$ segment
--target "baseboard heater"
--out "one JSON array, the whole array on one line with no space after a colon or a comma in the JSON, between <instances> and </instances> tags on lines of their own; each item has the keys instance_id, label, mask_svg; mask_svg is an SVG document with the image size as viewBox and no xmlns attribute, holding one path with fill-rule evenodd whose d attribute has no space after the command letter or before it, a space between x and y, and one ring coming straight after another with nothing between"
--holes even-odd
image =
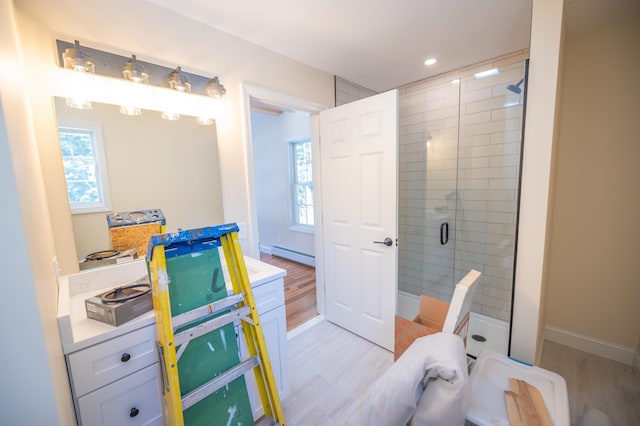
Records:
<instances>
[{"instance_id":1,"label":"baseboard heater","mask_svg":"<svg viewBox=\"0 0 640 426\"><path fill-rule=\"evenodd\" d=\"M272 255L280 257L296 262L309 266L315 267L315 257L310 255L274 245L272 248Z\"/></svg>"}]
</instances>

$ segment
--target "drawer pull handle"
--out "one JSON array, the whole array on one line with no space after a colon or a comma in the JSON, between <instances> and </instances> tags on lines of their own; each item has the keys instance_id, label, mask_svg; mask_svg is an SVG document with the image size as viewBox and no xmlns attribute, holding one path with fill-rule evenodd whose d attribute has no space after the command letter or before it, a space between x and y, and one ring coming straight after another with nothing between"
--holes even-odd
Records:
<instances>
[{"instance_id":1,"label":"drawer pull handle","mask_svg":"<svg viewBox=\"0 0 640 426\"><path fill-rule=\"evenodd\" d=\"M132 418L137 416L139 414L139 410L135 407L134 407L132 408L131 409L130 414L129 414Z\"/></svg>"},{"instance_id":2,"label":"drawer pull handle","mask_svg":"<svg viewBox=\"0 0 640 426\"><path fill-rule=\"evenodd\" d=\"M131 357L131 355L130 354L125 352L126 353L123 353L120 359L122 363L129 361Z\"/></svg>"}]
</instances>

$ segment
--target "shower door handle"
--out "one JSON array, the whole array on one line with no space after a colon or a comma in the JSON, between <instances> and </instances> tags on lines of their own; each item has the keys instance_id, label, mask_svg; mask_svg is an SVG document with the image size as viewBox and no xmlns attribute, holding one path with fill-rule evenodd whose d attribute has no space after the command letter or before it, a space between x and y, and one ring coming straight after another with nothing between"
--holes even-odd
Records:
<instances>
[{"instance_id":1,"label":"shower door handle","mask_svg":"<svg viewBox=\"0 0 640 426\"><path fill-rule=\"evenodd\" d=\"M445 222L441 224L440 229L440 241L441 245L445 245L448 243L449 237L449 226L448 222Z\"/></svg>"},{"instance_id":2,"label":"shower door handle","mask_svg":"<svg viewBox=\"0 0 640 426\"><path fill-rule=\"evenodd\" d=\"M389 247L393 245L393 240L390 238L388 237L383 240L385 241L373 241L373 243L382 244Z\"/></svg>"}]
</instances>

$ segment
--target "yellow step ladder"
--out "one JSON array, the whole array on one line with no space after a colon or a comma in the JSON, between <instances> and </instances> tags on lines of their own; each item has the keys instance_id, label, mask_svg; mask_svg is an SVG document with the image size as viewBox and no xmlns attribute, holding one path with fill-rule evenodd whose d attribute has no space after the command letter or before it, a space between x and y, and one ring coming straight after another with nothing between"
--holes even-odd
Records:
<instances>
[{"instance_id":1,"label":"yellow step ladder","mask_svg":"<svg viewBox=\"0 0 640 426\"><path fill-rule=\"evenodd\" d=\"M151 281L165 402L165 412L170 426L223 425L251 424L254 420L243 373L253 370L265 415L260 424L286 425L267 349L237 234L239 229L235 223L218 226L154 235L150 239L146 256ZM241 360L234 325L240 320L249 357ZM220 262L219 247L222 248L233 291L227 289L224 277L224 265Z\"/></svg>"}]
</instances>

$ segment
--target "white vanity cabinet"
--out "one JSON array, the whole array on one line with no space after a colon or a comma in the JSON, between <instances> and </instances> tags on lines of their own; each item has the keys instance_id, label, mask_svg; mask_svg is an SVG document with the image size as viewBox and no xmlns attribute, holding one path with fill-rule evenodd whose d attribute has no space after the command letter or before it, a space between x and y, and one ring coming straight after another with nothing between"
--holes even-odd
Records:
<instances>
[{"instance_id":1,"label":"white vanity cabinet","mask_svg":"<svg viewBox=\"0 0 640 426\"><path fill-rule=\"evenodd\" d=\"M69 354L66 358L76 406L77 415L83 425L114 425L118 424L137 425L163 425L160 373L155 338L155 325L151 324L140 329Z\"/></svg>"},{"instance_id":2,"label":"white vanity cabinet","mask_svg":"<svg viewBox=\"0 0 640 426\"><path fill-rule=\"evenodd\" d=\"M124 264L87 270L59 278L58 322L78 424L83 426L164 425L165 421L161 374L156 343L155 318L152 311L116 327L86 318L84 300L103 291L138 279L147 274L146 263L142 260ZM274 372L282 400L289 390L286 347L286 326L283 279L286 271L250 258L245 258L247 269ZM255 416L262 411L259 396L255 387L255 381L252 376L247 384ZM241 334L241 351L247 351Z\"/></svg>"}]
</instances>

